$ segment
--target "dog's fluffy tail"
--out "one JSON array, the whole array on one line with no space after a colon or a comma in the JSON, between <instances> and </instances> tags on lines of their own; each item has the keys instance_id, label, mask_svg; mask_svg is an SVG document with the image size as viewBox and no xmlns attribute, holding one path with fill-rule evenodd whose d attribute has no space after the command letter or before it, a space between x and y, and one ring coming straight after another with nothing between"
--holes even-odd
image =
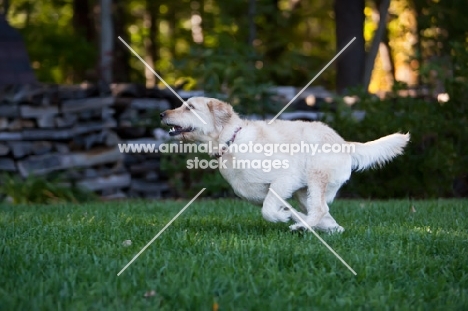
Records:
<instances>
[{"instance_id":1,"label":"dog's fluffy tail","mask_svg":"<svg viewBox=\"0 0 468 311\"><path fill-rule=\"evenodd\" d=\"M378 167L382 166L393 159L395 157L403 153L403 149L407 144L410 138L410 133L405 134L395 133L370 142L362 143L352 143L355 147L354 152L351 153L352 159L352 168L359 171L364 169Z\"/></svg>"}]
</instances>

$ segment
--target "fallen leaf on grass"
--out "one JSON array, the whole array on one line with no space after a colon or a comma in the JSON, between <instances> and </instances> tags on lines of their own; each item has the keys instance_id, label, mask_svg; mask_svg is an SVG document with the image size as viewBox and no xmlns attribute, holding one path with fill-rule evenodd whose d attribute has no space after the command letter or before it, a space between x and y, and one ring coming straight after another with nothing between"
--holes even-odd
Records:
<instances>
[{"instance_id":1,"label":"fallen leaf on grass","mask_svg":"<svg viewBox=\"0 0 468 311\"><path fill-rule=\"evenodd\" d=\"M416 208L415 210L414 206L411 206L410 212L412 213L416 213Z\"/></svg>"},{"instance_id":2,"label":"fallen leaf on grass","mask_svg":"<svg viewBox=\"0 0 468 311\"><path fill-rule=\"evenodd\" d=\"M131 245L132 243L132 241L130 240L126 240L122 242L122 245L125 247L127 247Z\"/></svg>"},{"instance_id":3,"label":"fallen leaf on grass","mask_svg":"<svg viewBox=\"0 0 468 311\"><path fill-rule=\"evenodd\" d=\"M144 295L145 298L156 296L156 294L155 290L150 290L152 291L147 291Z\"/></svg>"}]
</instances>

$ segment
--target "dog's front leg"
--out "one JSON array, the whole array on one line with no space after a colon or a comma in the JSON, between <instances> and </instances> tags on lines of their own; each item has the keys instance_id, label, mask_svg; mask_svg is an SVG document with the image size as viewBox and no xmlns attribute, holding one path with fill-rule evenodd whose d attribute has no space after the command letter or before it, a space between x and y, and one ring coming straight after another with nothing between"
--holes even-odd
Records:
<instances>
[{"instance_id":1,"label":"dog's front leg","mask_svg":"<svg viewBox=\"0 0 468 311\"><path fill-rule=\"evenodd\" d=\"M263 201L262 212L263 218L268 221L273 222L287 222L291 217L291 212L289 208L270 190ZM293 191L283 185L280 187L279 185L271 184L270 188L280 197L285 200L291 197Z\"/></svg>"}]
</instances>

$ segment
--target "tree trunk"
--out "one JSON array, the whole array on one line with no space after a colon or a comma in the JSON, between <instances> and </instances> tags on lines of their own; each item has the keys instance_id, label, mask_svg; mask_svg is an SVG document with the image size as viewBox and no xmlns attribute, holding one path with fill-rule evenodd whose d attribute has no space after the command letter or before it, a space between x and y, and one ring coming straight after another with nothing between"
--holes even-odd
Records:
<instances>
[{"instance_id":1,"label":"tree trunk","mask_svg":"<svg viewBox=\"0 0 468 311\"><path fill-rule=\"evenodd\" d=\"M3 0L3 14L5 17L6 18L8 14L9 4L9 0Z\"/></svg>"},{"instance_id":2,"label":"tree trunk","mask_svg":"<svg viewBox=\"0 0 468 311\"><path fill-rule=\"evenodd\" d=\"M169 26L169 33L170 37L175 38L177 38L177 24L176 26L177 20L177 13L175 9L170 6L168 11L167 18ZM169 45L169 50L172 58L176 59L176 40L170 40Z\"/></svg>"},{"instance_id":3,"label":"tree trunk","mask_svg":"<svg viewBox=\"0 0 468 311\"><path fill-rule=\"evenodd\" d=\"M154 41L157 37L156 26L156 11L157 7L153 0L146 0L146 8L143 19L144 19L143 23L146 30L147 35L144 40L145 54L144 60L153 68L156 60L156 51ZM145 73L146 85L149 89L155 86L157 82L156 77L151 70L149 70L145 65Z\"/></svg>"},{"instance_id":4,"label":"tree trunk","mask_svg":"<svg viewBox=\"0 0 468 311\"><path fill-rule=\"evenodd\" d=\"M89 2L88 0L73 0L73 25L76 32L81 34L85 36L86 40L90 42L94 42L95 37L94 26L90 9Z\"/></svg>"},{"instance_id":5,"label":"tree trunk","mask_svg":"<svg viewBox=\"0 0 468 311\"><path fill-rule=\"evenodd\" d=\"M382 43L380 48L382 52L380 55L381 55L384 66L384 69L390 73L392 81L395 82L396 80L395 68L395 64L390 44L388 34L388 29L386 29L383 38Z\"/></svg>"},{"instance_id":6,"label":"tree trunk","mask_svg":"<svg viewBox=\"0 0 468 311\"><path fill-rule=\"evenodd\" d=\"M341 50L344 46L350 42L353 37L357 38L340 57L336 61L337 74L336 79L336 85L338 93L344 93L349 88L361 85L363 80L363 71L365 60L364 22L364 0L335 0L334 7L336 23L337 51Z\"/></svg>"},{"instance_id":7,"label":"tree trunk","mask_svg":"<svg viewBox=\"0 0 468 311\"><path fill-rule=\"evenodd\" d=\"M27 29L30 27L31 16L32 10L32 3L28 1L28 2L25 3L26 17L25 21L24 28Z\"/></svg>"},{"instance_id":8,"label":"tree trunk","mask_svg":"<svg viewBox=\"0 0 468 311\"><path fill-rule=\"evenodd\" d=\"M130 79L130 62L131 52L122 44L117 44L114 46L113 57L113 82L128 82ZM115 29L115 38L121 36L126 42L130 42L130 39L127 33L127 11L125 6L127 2L123 0L114 0L114 4L113 25Z\"/></svg>"},{"instance_id":9,"label":"tree trunk","mask_svg":"<svg viewBox=\"0 0 468 311\"><path fill-rule=\"evenodd\" d=\"M159 6L155 2L151 0L147 0L148 2L148 7L151 11L152 12L151 17L151 23L149 31L149 35L151 39L152 45L151 52L154 62L158 61L160 56L159 55L159 37L158 16Z\"/></svg>"},{"instance_id":10,"label":"tree trunk","mask_svg":"<svg viewBox=\"0 0 468 311\"><path fill-rule=\"evenodd\" d=\"M377 1L380 2L379 9L379 21L377 29L375 32L374 36L369 53L367 54L367 58L365 64L363 83L365 90L368 89L372 73L375 63L375 59L377 55L386 27L387 16L390 3L390 0Z\"/></svg>"},{"instance_id":11,"label":"tree trunk","mask_svg":"<svg viewBox=\"0 0 468 311\"><path fill-rule=\"evenodd\" d=\"M415 52L415 58L417 59L420 69L423 64L424 60L423 55L423 41L422 43L423 37L421 34L422 31L421 26L419 20L421 17L423 8L422 8L421 4L417 1L413 1L413 5L415 13L416 27L416 43L414 44ZM416 79L417 79L417 85L422 86L423 81L422 80L421 73L420 75L418 71Z\"/></svg>"},{"instance_id":12,"label":"tree trunk","mask_svg":"<svg viewBox=\"0 0 468 311\"><path fill-rule=\"evenodd\" d=\"M100 57L100 79L101 87L107 88L112 81L112 62L113 58L114 38L114 33L112 17L112 0L100 0L101 8L100 22L101 30L101 34L100 38L101 42Z\"/></svg>"}]
</instances>

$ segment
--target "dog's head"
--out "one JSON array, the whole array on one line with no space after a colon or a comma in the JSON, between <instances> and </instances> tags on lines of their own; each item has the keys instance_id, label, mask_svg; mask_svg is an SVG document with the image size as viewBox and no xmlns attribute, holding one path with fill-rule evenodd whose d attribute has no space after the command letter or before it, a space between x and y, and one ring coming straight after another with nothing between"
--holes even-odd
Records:
<instances>
[{"instance_id":1,"label":"dog's head","mask_svg":"<svg viewBox=\"0 0 468 311\"><path fill-rule=\"evenodd\" d=\"M231 120L235 115L232 106L228 104L213 98L197 97L193 97L186 101L181 107L161 113L161 119L162 123L171 127L169 135L190 141L207 141L217 137L222 130Z\"/></svg>"}]
</instances>

